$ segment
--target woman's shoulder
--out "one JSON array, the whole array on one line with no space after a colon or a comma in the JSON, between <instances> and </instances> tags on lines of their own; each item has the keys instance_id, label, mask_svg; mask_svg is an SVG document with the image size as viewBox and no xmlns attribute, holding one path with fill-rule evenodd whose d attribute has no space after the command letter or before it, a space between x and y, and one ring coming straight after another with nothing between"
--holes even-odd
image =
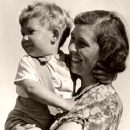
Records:
<instances>
[{"instance_id":1,"label":"woman's shoulder","mask_svg":"<svg viewBox=\"0 0 130 130\"><path fill-rule=\"evenodd\" d=\"M112 98L112 99L116 100L120 98L119 97L117 93L112 85L113 84L106 84L108 85L104 84L98 84L97 86L93 87L87 92L89 96L93 97L95 100L100 101Z\"/></svg>"},{"instance_id":2,"label":"woman's shoulder","mask_svg":"<svg viewBox=\"0 0 130 130\"><path fill-rule=\"evenodd\" d=\"M114 98L114 100L119 100L120 102L120 99L117 93L111 84L106 84L108 85L98 83L98 84L90 86L91 87L86 88L82 91L76 96L76 100L82 100L86 101L84 102L89 101L90 104L90 100L93 101L99 102L109 98Z\"/></svg>"},{"instance_id":3,"label":"woman's shoulder","mask_svg":"<svg viewBox=\"0 0 130 130\"><path fill-rule=\"evenodd\" d=\"M89 94L96 93L100 94L98 93L103 94L111 94L109 93L114 94L116 92L112 85L110 84L104 85L106 84L95 83L97 84L93 84L87 87L82 90L80 86L79 90L78 88L77 95Z\"/></svg>"},{"instance_id":4,"label":"woman's shoulder","mask_svg":"<svg viewBox=\"0 0 130 130\"><path fill-rule=\"evenodd\" d=\"M85 92L80 96L79 95L79 99L77 99L78 103L76 107L86 106L84 107L88 108L86 110L89 108L94 109L94 111L97 107L101 109L101 111L104 111L104 109L108 110L109 107L112 111L114 113L117 115L119 114L121 115L123 108L122 102L120 98L115 90L111 84L103 85L105 84L97 84L96 86L92 87L87 91L83 91Z\"/></svg>"},{"instance_id":5,"label":"woman's shoulder","mask_svg":"<svg viewBox=\"0 0 130 130\"><path fill-rule=\"evenodd\" d=\"M99 84L93 88L92 89L91 91L95 91L99 92L103 94L112 94L116 93L115 89L113 88L112 84Z\"/></svg>"}]
</instances>

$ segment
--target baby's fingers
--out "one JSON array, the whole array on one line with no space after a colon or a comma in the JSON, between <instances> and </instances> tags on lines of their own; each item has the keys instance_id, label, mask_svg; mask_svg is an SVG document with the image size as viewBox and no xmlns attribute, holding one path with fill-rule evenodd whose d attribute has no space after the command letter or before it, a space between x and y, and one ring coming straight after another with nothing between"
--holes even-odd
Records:
<instances>
[{"instance_id":1,"label":"baby's fingers","mask_svg":"<svg viewBox=\"0 0 130 130\"><path fill-rule=\"evenodd\" d=\"M108 76L102 75L94 75L95 78L99 80L103 80L104 81L105 80L109 80Z\"/></svg>"},{"instance_id":2,"label":"baby's fingers","mask_svg":"<svg viewBox=\"0 0 130 130\"><path fill-rule=\"evenodd\" d=\"M99 68L105 71L106 70L107 70L101 63L97 63L98 68Z\"/></svg>"},{"instance_id":3,"label":"baby's fingers","mask_svg":"<svg viewBox=\"0 0 130 130\"><path fill-rule=\"evenodd\" d=\"M105 71L101 70L93 70L94 75L107 75L109 74Z\"/></svg>"},{"instance_id":4,"label":"baby's fingers","mask_svg":"<svg viewBox=\"0 0 130 130\"><path fill-rule=\"evenodd\" d=\"M108 80L104 81L106 80L102 81L104 80L99 80L100 83L105 84L110 84L111 82L111 80Z\"/></svg>"}]
</instances>

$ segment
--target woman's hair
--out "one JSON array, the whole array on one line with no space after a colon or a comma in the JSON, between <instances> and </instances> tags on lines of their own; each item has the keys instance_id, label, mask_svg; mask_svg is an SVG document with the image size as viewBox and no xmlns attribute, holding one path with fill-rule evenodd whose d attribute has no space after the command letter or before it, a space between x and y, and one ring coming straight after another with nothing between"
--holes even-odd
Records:
<instances>
[{"instance_id":1,"label":"woman's hair","mask_svg":"<svg viewBox=\"0 0 130 130\"><path fill-rule=\"evenodd\" d=\"M36 18L38 19L40 24L43 26L43 25L47 25L48 23L48 29L52 30L56 28L57 28L62 32L63 32L61 40L59 47L61 47L65 41L68 36L69 36L73 21L68 12L65 10L61 8L57 5L53 3L41 2L37 2L31 5L28 5L28 7L22 10L22 11L19 18L19 22L21 26L22 26L27 23L30 19Z\"/></svg>"},{"instance_id":2,"label":"woman's hair","mask_svg":"<svg viewBox=\"0 0 130 130\"><path fill-rule=\"evenodd\" d=\"M129 52L129 43L126 32L124 24L115 12L111 12L102 10L96 10L94 11L86 12L82 13L75 17L74 22L76 24L83 24L92 26L93 32L94 32L94 36L93 38L95 42L99 45L100 51L100 61L108 71L108 72L113 73L121 72L125 70L126 66L125 63L127 56Z\"/></svg>"}]
</instances>

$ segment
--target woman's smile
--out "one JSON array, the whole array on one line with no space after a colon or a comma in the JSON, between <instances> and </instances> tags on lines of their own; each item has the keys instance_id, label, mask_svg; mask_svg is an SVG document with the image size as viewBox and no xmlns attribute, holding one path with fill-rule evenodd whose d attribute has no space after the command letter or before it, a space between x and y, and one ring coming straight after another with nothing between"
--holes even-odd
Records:
<instances>
[{"instance_id":1,"label":"woman's smile","mask_svg":"<svg viewBox=\"0 0 130 130\"><path fill-rule=\"evenodd\" d=\"M99 50L99 46L97 44L93 39L93 31L91 27L92 26L82 25L76 25L74 29L71 34L71 38L69 46L69 50L71 57L71 70L72 72L84 77L85 76L90 75L91 72L94 67L95 67L98 57Z\"/></svg>"},{"instance_id":2,"label":"woman's smile","mask_svg":"<svg viewBox=\"0 0 130 130\"><path fill-rule=\"evenodd\" d=\"M71 60L74 62L81 62L82 60L80 58L73 56L71 56Z\"/></svg>"}]
</instances>

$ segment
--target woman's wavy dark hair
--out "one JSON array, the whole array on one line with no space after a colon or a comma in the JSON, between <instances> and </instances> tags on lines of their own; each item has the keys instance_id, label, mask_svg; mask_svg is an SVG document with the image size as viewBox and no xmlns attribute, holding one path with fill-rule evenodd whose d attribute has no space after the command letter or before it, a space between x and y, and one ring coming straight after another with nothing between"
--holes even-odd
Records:
<instances>
[{"instance_id":1,"label":"woman's wavy dark hair","mask_svg":"<svg viewBox=\"0 0 130 130\"><path fill-rule=\"evenodd\" d=\"M85 12L78 15L74 20L75 25L78 24L83 24L92 26L94 33L94 41L99 45L100 51L100 61L98 62L102 63L110 73L114 73L121 72L125 70L126 66L125 62L129 52L129 42L127 36L127 35L124 24L115 12L111 12L102 10L94 10L96 11Z\"/></svg>"}]
</instances>

